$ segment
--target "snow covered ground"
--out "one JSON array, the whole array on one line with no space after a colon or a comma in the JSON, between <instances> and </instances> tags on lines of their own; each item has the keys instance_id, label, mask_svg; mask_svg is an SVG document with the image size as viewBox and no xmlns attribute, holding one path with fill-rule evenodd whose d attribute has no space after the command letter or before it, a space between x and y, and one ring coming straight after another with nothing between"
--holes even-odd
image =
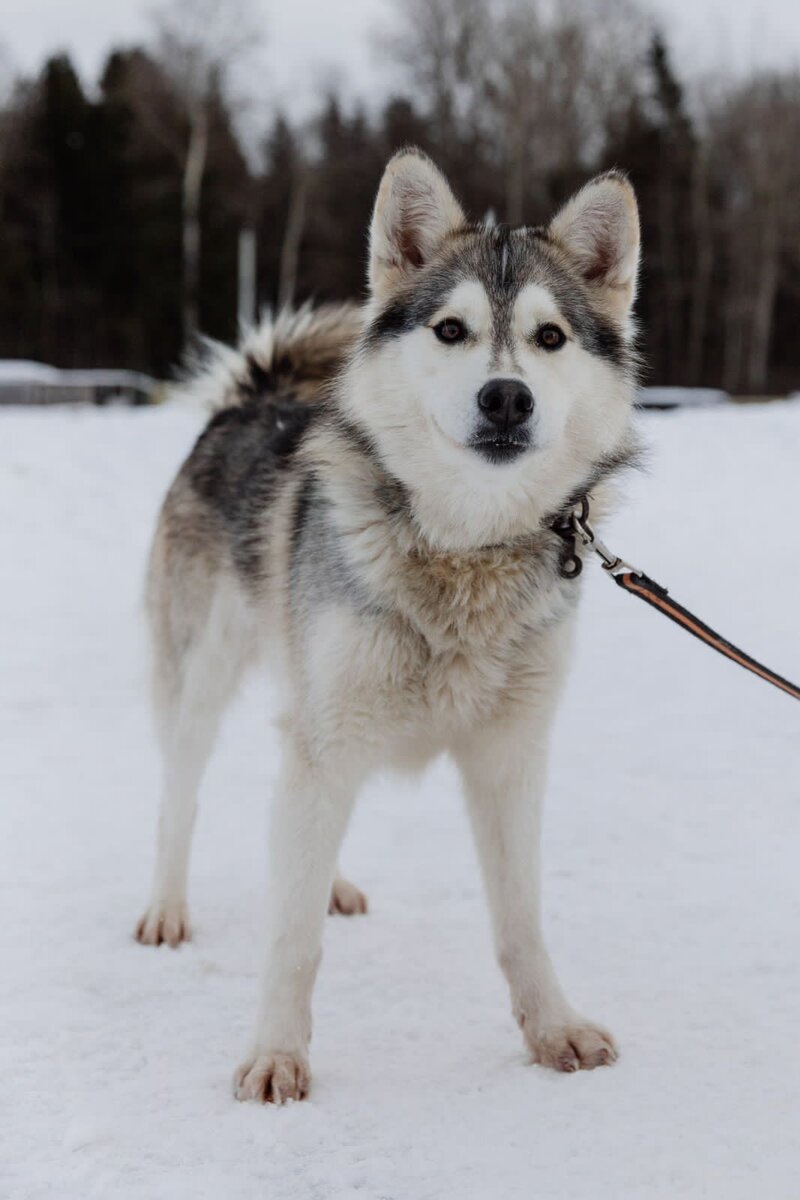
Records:
<instances>
[{"instance_id":1,"label":"snow covered ground","mask_svg":"<svg viewBox=\"0 0 800 1200\"><path fill-rule=\"evenodd\" d=\"M236 1104L228 1086L253 1021L266 804L277 765L268 691L255 681L231 715L204 787L190 894L197 939L177 952L141 948L130 936L146 899L157 799L157 764L146 711L140 585L146 546L161 493L198 428L194 413L158 411L0 413L0 746L0 1196L16 1200L517 1200L797 1197L800 1172L800 871L800 710L790 699L725 662L590 571L576 666L558 725L546 829L547 922L554 955L576 1006L611 1025L623 1050L616 1067L565 1078L527 1064L489 944L486 914L453 771L442 761L419 783L385 779L364 794L343 856L346 870L370 895L369 918L331 919L316 998L312 1099L282 1110ZM726 634L792 678L800 677L796 472L800 458L800 403L673 413L644 419L653 450L649 476L636 480L607 540Z\"/></svg>"}]
</instances>

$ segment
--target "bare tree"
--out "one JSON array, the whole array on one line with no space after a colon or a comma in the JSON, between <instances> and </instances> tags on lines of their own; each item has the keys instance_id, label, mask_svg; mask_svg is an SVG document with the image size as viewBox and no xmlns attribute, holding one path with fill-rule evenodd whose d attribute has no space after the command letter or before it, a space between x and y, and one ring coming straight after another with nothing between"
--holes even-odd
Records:
<instances>
[{"instance_id":1,"label":"bare tree","mask_svg":"<svg viewBox=\"0 0 800 1200\"><path fill-rule=\"evenodd\" d=\"M766 389L777 294L784 265L795 256L798 232L797 196L800 191L800 163L793 151L800 137L800 72L764 75L733 89L719 109L712 141L720 174L725 180L724 234L727 277L724 358L724 385L731 390L761 393Z\"/></svg>"},{"instance_id":2,"label":"bare tree","mask_svg":"<svg viewBox=\"0 0 800 1200\"><path fill-rule=\"evenodd\" d=\"M297 155L293 164L290 196L280 259L278 295L278 308L291 307L295 299L300 249L304 229L310 183L310 173L304 161Z\"/></svg>"},{"instance_id":3,"label":"bare tree","mask_svg":"<svg viewBox=\"0 0 800 1200\"><path fill-rule=\"evenodd\" d=\"M446 138L454 136L469 144L480 140L494 151L504 182L506 220L520 224L533 198L538 202L546 175L587 164L600 153L609 123L641 84L651 23L631 0L469 0L397 0L394 29L381 40L396 62L404 66L427 110Z\"/></svg>"},{"instance_id":4,"label":"bare tree","mask_svg":"<svg viewBox=\"0 0 800 1200\"><path fill-rule=\"evenodd\" d=\"M443 139L472 132L478 119L479 91L486 59L492 52L493 0L394 0L394 22L378 36L378 43L389 62L403 70L422 106L437 119Z\"/></svg>"},{"instance_id":5,"label":"bare tree","mask_svg":"<svg viewBox=\"0 0 800 1200\"><path fill-rule=\"evenodd\" d=\"M602 154L610 125L642 87L651 23L630 0L564 0L554 5L542 0L506 0L497 23L499 44L497 62L498 78L517 81L503 108L506 134L517 158L509 157L508 170L511 178L518 177L516 206L509 212L509 221L522 220L522 179L529 189L546 174L590 169Z\"/></svg>"},{"instance_id":6,"label":"bare tree","mask_svg":"<svg viewBox=\"0 0 800 1200\"><path fill-rule=\"evenodd\" d=\"M687 380L696 386L701 382L714 257L715 243L710 188L709 153L706 143L701 143L697 148L692 166L691 195L691 212L696 252L695 269L691 284L689 312L687 363Z\"/></svg>"},{"instance_id":7,"label":"bare tree","mask_svg":"<svg viewBox=\"0 0 800 1200\"><path fill-rule=\"evenodd\" d=\"M0 41L0 107L5 107L10 94L14 75L13 62L9 51L4 43Z\"/></svg>"},{"instance_id":8,"label":"bare tree","mask_svg":"<svg viewBox=\"0 0 800 1200\"><path fill-rule=\"evenodd\" d=\"M5 145L9 134L7 127L11 119L9 112L10 100L13 84L13 69L11 57L4 43L0 42L0 172L3 166Z\"/></svg>"},{"instance_id":9,"label":"bare tree","mask_svg":"<svg viewBox=\"0 0 800 1200\"><path fill-rule=\"evenodd\" d=\"M182 174L183 331L185 339L198 329L198 298L201 256L200 204L208 154L209 118L212 100L229 86L232 71L251 52L260 39L250 0L164 0L154 14L158 57L174 86L183 108L187 134L180 151Z\"/></svg>"}]
</instances>

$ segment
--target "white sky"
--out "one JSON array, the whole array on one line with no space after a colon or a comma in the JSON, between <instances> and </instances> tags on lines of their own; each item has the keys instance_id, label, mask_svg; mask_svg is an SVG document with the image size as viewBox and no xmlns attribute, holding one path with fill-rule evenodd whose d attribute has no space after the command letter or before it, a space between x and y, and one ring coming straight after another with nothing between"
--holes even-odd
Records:
<instances>
[{"instance_id":1,"label":"white sky","mask_svg":"<svg viewBox=\"0 0 800 1200\"><path fill-rule=\"evenodd\" d=\"M252 69L259 79L258 97L271 101L289 97L295 108L305 108L323 84L335 78L346 92L374 93L387 87L387 64L376 57L370 34L379 25L390 0L253 0L255 11L263 13L265 43L254 56ZM664 17L681 74L734 69L737 73L757 64L800 64L800 2L796 0L649 0L650 5ZM153 0L0 0L0 40L16 68L32 72L47 54L66 47L88 81L93 79L109 46L146 38Z\"/></svg>"}]
</instances>

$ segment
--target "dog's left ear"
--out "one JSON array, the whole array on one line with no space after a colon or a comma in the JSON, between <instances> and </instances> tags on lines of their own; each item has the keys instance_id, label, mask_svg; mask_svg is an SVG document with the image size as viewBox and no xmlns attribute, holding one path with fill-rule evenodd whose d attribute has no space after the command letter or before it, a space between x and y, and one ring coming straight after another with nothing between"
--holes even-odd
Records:
<instances>
[{"instance_id":1,"label":"dog's left ear","mask_svg":"<svg viewBox=\"0 0 800 1200\"><path fill-rule=\"evenodd\" d=\"M369 282L372 295L382 302L427 262L447 234L464 223L465 217L445 178L428 157L415 149L397 153L387 165L378 191L371 224Z\"/></svg>"},{"instance_id":2,"label":"dog's left ear","mask_svg":"<svg viewBox=\"0 0 800 1200\"><path fill-rule=\"evenodd\" d=\"M638 210L634 191L625 176L618 172L611 172L595 178L567 202L551 223L548 231L551 237L564 248L584 280L597 294L598 299L620 319L627 317L635 297L640 243Z\"/></svg>"}]
</instances>

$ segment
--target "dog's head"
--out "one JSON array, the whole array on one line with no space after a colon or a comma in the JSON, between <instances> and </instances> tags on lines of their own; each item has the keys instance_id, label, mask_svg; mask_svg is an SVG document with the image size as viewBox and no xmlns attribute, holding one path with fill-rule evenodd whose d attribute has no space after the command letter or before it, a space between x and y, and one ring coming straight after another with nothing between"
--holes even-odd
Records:
<instances>
[{"instance_id":1,"label":"dog's head","mask_svg":"<svg viewBox=\"0 0 800 1200\"><path fill-rule=\"evenodd\" d=\"M512 229L469 224L443 176L424 154L407 150L390 160L379 189L370 230L370 301L365 335L350 376L351 409L370 433L385 463L407 486L432 537L452 545L473 545L510 536L553 512L605 462L620 454L628 436L635 375L631 315L639 254L639 226L634 192L622 174L610 173L594 179L572 198L547 227Z\"/></svg>"}]
</instances>

